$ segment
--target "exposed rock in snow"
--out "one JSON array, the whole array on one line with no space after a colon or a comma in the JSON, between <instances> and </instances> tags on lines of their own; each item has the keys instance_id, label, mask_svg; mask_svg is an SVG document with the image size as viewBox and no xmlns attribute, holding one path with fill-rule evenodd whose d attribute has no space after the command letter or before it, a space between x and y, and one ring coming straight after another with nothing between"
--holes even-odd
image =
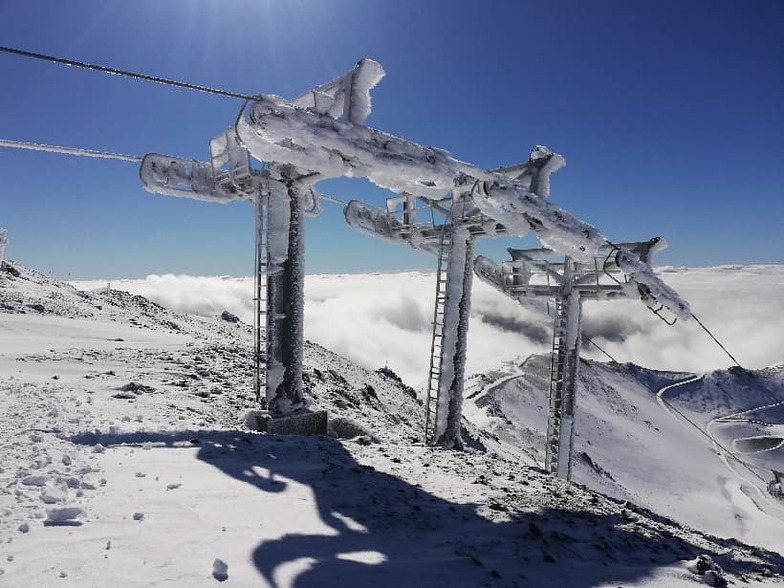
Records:
<instances>
[{"instance_id":1,"label":"exposed rock in snow","mask_svg":"<svg viewBox=\"0 0 784 588\"><path fill-rule=\"evenodd\" d=\"M236 323L240 322L238 317L227 310L225 310L221 313L220 317L222 320L231 323Z\"/></svg>"}]
</instances>

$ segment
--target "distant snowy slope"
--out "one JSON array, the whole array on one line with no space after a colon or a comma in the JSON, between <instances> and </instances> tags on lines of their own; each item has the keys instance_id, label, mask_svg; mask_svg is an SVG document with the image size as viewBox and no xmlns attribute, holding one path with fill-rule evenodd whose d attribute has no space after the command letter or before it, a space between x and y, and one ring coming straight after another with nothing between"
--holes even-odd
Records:
<instances>
[{"instance_id":1,"label":"distant snowy slope","mask_svg":"<svg viewBox=\"0 0 784 588\"><path fill-rule=\"evenodd\" d=\"M576 433L574 455L574 480L611 495L643 505L684 522L723 536L733 536L774 549L784 550L784 539L778 530L784 522L784 506L765 493L766 481L771 478L768 468L780 466L784 450L776 440L781 434L784 397L784 381L779 370L733 370L716 372L663 395L695 424L690 423L655 395L667 385L693 378L690 374L652 371L632 365L583 361L576 405ZM547 356L531 356L516 372L492 374L501 385L490 383L474 391L474 405L467 415L501 438L518 444L543 462L548 381L542 376ZM742 457L756 466L752 473L733 459L722 447L742 455L730 433L738 433L739 424L711 423L716 417L763 406L770 408L750 413L758 422L742 425L759 436L773 437L766 452ZM707 435L714 435L722 445L716 445ZM769 415L769 423L763 422L765 413Z\"/></svg>"},{"instance_id":2,"label":"distant snowy slope","mask_svg":"<svg viewBox=\"0 0 784 588\"><path fill-rule=\"evenodd\" d=\"M132 328L156 330L171 333L190 333L200 338L230 335L243 327L228 323L205 322L203 318L170 310L139 295L105 286L93 292L86 292L18 264L7 260L0 269L0 313L37 317L31 322L44 322L55 317L63 319L85 319L89 322L108 322Z\"/></svg>"}]
</instances>

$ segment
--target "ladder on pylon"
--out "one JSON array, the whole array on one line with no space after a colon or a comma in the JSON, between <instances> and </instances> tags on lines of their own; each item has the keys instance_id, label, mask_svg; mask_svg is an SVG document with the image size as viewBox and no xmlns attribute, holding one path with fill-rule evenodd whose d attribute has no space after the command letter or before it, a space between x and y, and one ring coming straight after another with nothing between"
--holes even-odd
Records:
<instances>
[{"instance_id":1,"label":"ladder on pylon","mask_svg":"<svg viewBox=\"0 0 784 588\"><path fill-rule=\"evenodd\" d=\"M445 325L444 318L447 299L448 268L452 242L452 227L448 224L441 226L441 236L439 244L436 283L436 296L432 328L432 335L426 399L425 404L426 413L425 418L425 444L432 445L437 441L435 437L438 414L438 401L440 384L442 351Z\"/></svg>"},{"instance_id":2,"label":"ladder on pylon","mask_svg":"<svg viewBox=\"0 0 784 588\"><path fill-rule=\"evenodd\" d=\"M568 312L567 304L560 298L556 298L554 306L554 324L551 357L548 423L547 429L545 471L556 474L561 456L561 430L565 407L565 393L568 365L568 353L566 341L567 334ZM567 454L563 459L570 459Z\"/></svg>"},{"instance_id":3,"label":"ladder on pylon","mask_svg":"<svg viewBox=\"0 0 784 588\"><path fill-rule=\"evenodd\" d=\"M257 403L266 401L267 328L268 324L267 301L267 287L269 226L268 217L269 192L260 189L255 203L256 211L256 226L254 300L254 362L255 366L254 381L254 390Z\"/></svg>"}]
</instances>

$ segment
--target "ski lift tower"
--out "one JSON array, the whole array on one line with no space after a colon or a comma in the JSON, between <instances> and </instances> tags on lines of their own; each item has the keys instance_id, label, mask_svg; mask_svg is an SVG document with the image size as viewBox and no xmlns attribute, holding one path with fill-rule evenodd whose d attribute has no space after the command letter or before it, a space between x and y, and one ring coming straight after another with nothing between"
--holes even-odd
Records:
<instances>
[{"instance_id":1,"label":"ski lift tower","mask_svg":"<svg viewBox=\"0 0 784 588\"><path fill-rule=\"evenodd\" d=\"M559 256L549 249L508 249L512 259L499 265L484 256L478 256L474 263L475 273L484 281L523 304L527 298L540 297L554 299L548 417L545 468L547 472L567 480L571 480L571 457L573 445L576 391L579 374L579 358L581 338L581 313L583 300L610 300L622 297L639 297L656 315L672 325L678 317L656 298L649 287L633 280L624 270L627 259L632 257L649 266L652 255L667 245L658 237L646 242L608 245L589 263L576 261L568 256Z\"/></svg>"},{"instance_id":2,"label":"ski lift tower","mask_svg":"<svg viewBox=\"0 0 784 588\"><path fill-rule=\"evenodd\" d=\"M303 220L305 214L317 214L319 210L317 194L311 189L309 175L287 166L271 165L265 170L251 170L248 153L231 128L210 141L211 159L209 163L156 154L147 154L141 163L140 175L145 188L152 192L212 202L224 203L240 200L250 200L255 204L256 227L254 300L255 304L254 336L255 374L254 386L257 398L269 410L272 417L290 416L304 407L301 354L303 342L304 262Z\"/></svg>"},{"instance_id":3,"label":"ski lift tower","mask_svg":"<svg viewBox=\"0 0 784 588\"><path fill-rule=\"evenodd\" d=\"M352 228L372 236L399 243L407 243L413 247L437 255L436 292L432 326L432 334L425 404L425 444L459 449L462 445L460 433L473 271L473 245L477 238L489 236L493 237L508 234L506 227L480 210L472 198L479 182L459 175L449 195L440 199L417 197L409 193L387 199L385 209L379 209L357 200L349 202L345 210L346 220ZM549 191L549 176L564 165L563 157L538 144L530 151L528 160L521 164L499 168L492 172L515 181L524 189L546 195Z\"/></svg>"},{"instance_id":4,"label":"ski lift tower","mask_svg":"<svg viewBox=\"0 0 784 588\"><path fill-rule=\"evenodd\" d=\"M140 175L145 188L152 192L212 202L225 203L237 200L251 200L255 204L256 238L255 250L254 317L255 393L272 418L294 416L305 408L302 379L302 359L304 339L304 216L320 213L320 203L313 184L324 176L313 169L310 159L292 162L287 150L278 150L261 157L247 147L244 139L257 137L256 130L249 130L242 110L235 125L210 141L210 163L149 153L142 161ZM369 91L384 74L378 63L364 59L343 76L313 89L289 102L284 102L278 97L259 97L295 110L325 116L331 121L344 120L351 124L360 124L370 112ZM250 165L251 154L265 163L265 169L255 170Z\"/></svg>"},{"instance_id":5,"label":"ski lift tower","mask_svg":"<svg viewBox=\"0 0 784 588\"><path fill-rule=\"evenodd\" d=\"M379 209L357 200L350 201L344 211L347 222L353 228L368 235L399 243L407 243L414 247L437 255L436 292L432 328L429 371L425 405L425 444L459 449L462 445L460 437L464 375L467 352L467 336L471 301L473 246L476 239L485 236L497 236L507 233L504 226L483 214L469 200L448 198L436 201L404 195L387 199L385 209Z\"/></svg>"}]
</instances>

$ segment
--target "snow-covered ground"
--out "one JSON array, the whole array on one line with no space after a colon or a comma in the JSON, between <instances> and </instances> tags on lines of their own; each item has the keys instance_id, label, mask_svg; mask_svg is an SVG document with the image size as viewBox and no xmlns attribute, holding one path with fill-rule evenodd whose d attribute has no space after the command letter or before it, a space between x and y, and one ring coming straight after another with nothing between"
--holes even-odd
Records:
<instances>
[{"instance_id":1,"label":"snow-covered ground","mask_svg":"<svg viewBox=\"0 0 784 588\"><path fill-rule=\"evenodd\" d=\"M473 449L461 454L422 446L422 410L411 390L388 372L373 372L310 342L305 347L305 387L314 406L328 409L334 434L321 437L274 436L246 431L240 422L245 409L252 406L249 330L245 324L179 313L118 290L84 293L14 264L19 276L0 271L0 546L0 586L211 586L221 582L238 586L687 586L722 583L694 561L702 554L712 557L728 581L780 587L784 565L773 529L756 530L763 520L775 521L776 510L753 517L739 507L752 484L721 462L709 440L660 404L654 391L686 375L655 373L624 365L584 364L583 379L595 393L580 395L578 429L578 485L544 475L535 465L540 454L544 395L536 393L537 361L510 362L471 380L468 394L475 402L467 432ZM726 444L733 422L715 419L754 406L737 404L731 394L705 396L684 388L666 400ZM772 406L753 416L770 437L780 432L781 411ZM768 394L753 401L782 397L780 371L762 372ZM715 485L717 472L727 479L723 501L715 492L686 492L693 484ZM480 400L519 389L523 401L497 402L495 415ZM704 389L727 391L728 371L704 378ZM515 377L520 371L533 373L527 384Z\"/></svg>"}]
</instances>

